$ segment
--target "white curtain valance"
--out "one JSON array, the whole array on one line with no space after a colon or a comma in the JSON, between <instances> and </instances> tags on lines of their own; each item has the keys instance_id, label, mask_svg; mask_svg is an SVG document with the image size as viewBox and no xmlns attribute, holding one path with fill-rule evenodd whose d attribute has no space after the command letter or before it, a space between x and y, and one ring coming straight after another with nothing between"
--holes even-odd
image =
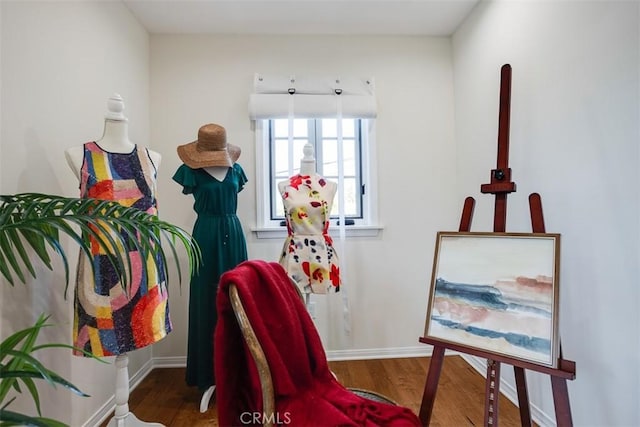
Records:
<instances>
[{"instance_id":1,"label":"white curtain valance","mask_svg":"<svg viewBox=\"0 0 640 427\"><path fill-rule=\"evenodd\" d=\"M295 117L312 118L335 117L339 107L342 112L342 116L346 118L375 118L377 114L373 80L369 78L323 78L268 76L256 74L254 78L254 92L250 95L249 104L249 114L251 119L287 118L292 111ZM341 105L337 106L339 96Z\"/></svg>"}]
</instances>

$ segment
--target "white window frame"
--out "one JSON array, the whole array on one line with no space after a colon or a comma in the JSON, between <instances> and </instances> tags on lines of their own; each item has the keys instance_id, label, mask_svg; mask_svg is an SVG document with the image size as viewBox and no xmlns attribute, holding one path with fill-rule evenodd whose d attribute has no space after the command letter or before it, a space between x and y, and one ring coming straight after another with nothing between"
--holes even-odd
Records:
<instances>
[{"instance_id":1,"label":"white window frame","mask_svg":"<svg viewBox=\"0 0 640 427\"><path fill-rule=\"evenodd\" d=\"M375 119L362 119L362 126L361 133L362 143L361 152L362 182L365 186L365 193L362 199L362 219L356 219L354 225L346 225L344 229L346 237L357 237L376 236L383 227L378 223L377 206L377 170ZM286 227L280 225L280 220L272 220L270 208L270 184L269 133L269 124L267 119L259 119L255 121L256 165L256 196L257 216L256 225L252 230L258 238L284 238L287 233ZM340 228L336 220L332 219L329 229L330 234L335 237L339 236ZM336 198L340 195L336 194Z\"/></svg>"}]
</instances>

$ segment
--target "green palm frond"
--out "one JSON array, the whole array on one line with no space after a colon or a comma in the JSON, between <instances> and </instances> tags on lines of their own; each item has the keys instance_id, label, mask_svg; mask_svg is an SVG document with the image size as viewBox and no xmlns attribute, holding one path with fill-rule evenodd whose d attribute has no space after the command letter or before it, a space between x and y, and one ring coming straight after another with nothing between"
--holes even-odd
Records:
<instances>
[{"instance_id":1,"label":"green palm frond","mask_svg":"<svg viewBox=\"0 0 640 427\"><path fill-rule=\"evenodd\" d=\"M29 275L36 277L35 269L29 255L29 248L49 269L53 269L48 251L53 250L61 257L65 271L65 298L69 287L69 260L60 242L60 236L65 235L75 241L86 256L91 257L92 250L89 238L99 245L118 274L125 289L131 277L126 273L131 271L131 261L125 248L132 246L141 253L142 259L152 258L157 266L161 267L167 280L169 276L166 254L162 243L167 243L174 258L180 283L183 279L174 246L181 244L187 252L190 270L195 271L199 266L201 255L195 240L183 229L132 207L125 207L114 201L73 198L37 193L23 193L12 195L0 196L0 272L12 286L18 280L25 283ZM148 268L143 261L143 268Z\"/></svg>"},{"instance_id":2,"label":"green palm frond","mask_svg":"<svg viewBox=\"0 0 640 427\"><path fill-rule=\"evenodd\" d=\"M54 388L59 385L81 396L88 396L74 385L56 373L45 367L39 360L34 357L34 353L40 349L56 347L61 348L75 348L64 344L54 344L36 345L36 341L41 330L52 325L47 322L49 317L41 315L33 326L19 331L4 339L0 344L0 402L4 402L0 411L0 425L5 425L5 416L15 417L15 413L8 412L6 408L15 398L4 403L9 392L13 390L17 393L22 393L22 385L26 388L34 403L37 413L41 416L40 403L40 396L34 380L43 380ZM103 361L92 355L88 355L95 359Z\"/></svg>"},{"instance_id":3,"label":"green palm frond","mask_svg":"<svg viewBox=\"0 0 640 427\"><path fill-rule=\"evenodd\" d=\"M48 427L68 427L66 424L49 418L39 417L31 417L23 414L5 410L0 410L0 426L7 426Z\"/></svg>"},{"instance_id":4,"label":"green palm frond","mask_svg":"<svg viewBox=\"0 0 640 427\"><path fill-rule=\"evenodd\" d=\"M30 276L36 279L36 269L31 259L38 258L48 269L53 270L53 263L49 253L52 249L61 258L65 272L64 294L66 299L70 279L69 260L60 237L65 236L79 245L81 255L91 258L98 245L100 254L106 256L118 275L123 288L127 290L132 270L130 251L140 252L140 259L150 261L141 263L144 277L149 278L153 276L146 271L149 266L157 268L168 281L169 277L166 248L170 250L174 260L180 282L183 278L175 247L182 245L187 252L191 274L198 269L201 261L200 249L194 239L184 230L138 209L123 206L116 202L93 199L82 199L35 193L0 196L0 274L13 286L18 281L26 284ZM40 397L35 381L42 380L54 388L60 386L82 396L87 396L75 386L43 365L33 354L38 350L51 347L74 349L102 362L103 360L72 346L54 343L35 345L41 328L49 326L47 316L41 316L32 327L14 333L0 343L0 426L66 426L63 422L41 417ZM11 411L6 409L16 398L7 398L10 391L21 394L24 390L30 395L38 415L34 417Z\"/></svg>"}]
</instances>

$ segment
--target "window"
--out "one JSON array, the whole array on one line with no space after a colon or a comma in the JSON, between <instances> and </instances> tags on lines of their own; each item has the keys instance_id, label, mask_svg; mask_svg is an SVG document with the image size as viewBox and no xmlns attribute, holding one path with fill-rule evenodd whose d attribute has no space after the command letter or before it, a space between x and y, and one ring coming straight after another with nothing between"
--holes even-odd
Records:
<instances>
[{"instance_id":1,"label":"window","mask_svg":"<svg viewBox=\"0 0 640 427\"><path fill-rule=\"evenodd\" d=\"M293 138L289 141L289 119L269 120L269 145L271 165L270 170L270 220L284 220L284 210L282 200L277 188L278 183L287 179L292 175L298 173L304 145L308 143L312 145L315 155L317 173L334 182L339 182L337 119L293 119ZM342 126L344 197L345 203L344 213L348 223L354 223L354 219L362 219L362 198L365 189L362 183L360 154L362 142L360 129L361 121L357 119L343 119ZM338 218L340 210L340 198L336 196L331 213L332 218Z\"/></svg>"},{"instance_id":2,"label":"window","mask_svg":"<svg viewBox=\"0 0 640 427\"><path fill-rule=\"evenodd\" d=\"M312 145L316 162L316 171L327 179L339 183L340 179L338 164L338 119L334 118L309 119L297 118L292 120L290 137L290 123L288 119L256 120L258 179L263 182L257 182L258 212L258 237L277 237L266 235L276 233L278 237L286 233L284 209L281 197L278 190L278 183L299 172L304 146L308 143ZM342 147L344 202L345 223L350 235L370 235L364 230L373 229L377 232L373 193L374 188L372 152L373 138L373 122L365 119L343 118L342 123ZM337 228L339 218L341 198L339 192L334 199L331 214L332 222L330 230Z\"/></svg>"}]
</instances>

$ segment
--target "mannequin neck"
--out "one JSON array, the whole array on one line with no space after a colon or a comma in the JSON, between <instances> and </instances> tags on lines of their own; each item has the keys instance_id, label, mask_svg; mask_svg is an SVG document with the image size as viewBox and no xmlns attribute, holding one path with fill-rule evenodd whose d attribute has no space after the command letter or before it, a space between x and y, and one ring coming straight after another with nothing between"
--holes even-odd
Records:
<instances>
[{"instance_id":1,"label":"mannequin neck","mask_svg":"<svg viewBox=\"0 0 640 427\"><path fill-rule=\"evenodd\" d=\"M229 167L225 166L213 166L211 167L207 167L203 168L207 173L215 178L219 181L223 181L225 178L229 169Z\"/></svg>"},{"instance_id":2,"label":"mannequin neck","mask_svg":"<svg viewBox=\"0 0 640 427\"><path fill-rule=\"evenodd\" d=\"M127 121L121 120L114 120L106 119L105 121L104 132L102 138L96 142L103 150L116 153L131 153L136 146L128 139L128 125Z\"/></svg>"},{"instance_id":3,"label":"mannequin neck","mask_svg":"<svg viewBox=\"0 0 640 427\"><path fill-rule=\"evenodd\" d=\"M316 173L315 164L315 160L303 160L301 161L300 170L300 175L312 175Z\"/></svg>"}]
</instances>

